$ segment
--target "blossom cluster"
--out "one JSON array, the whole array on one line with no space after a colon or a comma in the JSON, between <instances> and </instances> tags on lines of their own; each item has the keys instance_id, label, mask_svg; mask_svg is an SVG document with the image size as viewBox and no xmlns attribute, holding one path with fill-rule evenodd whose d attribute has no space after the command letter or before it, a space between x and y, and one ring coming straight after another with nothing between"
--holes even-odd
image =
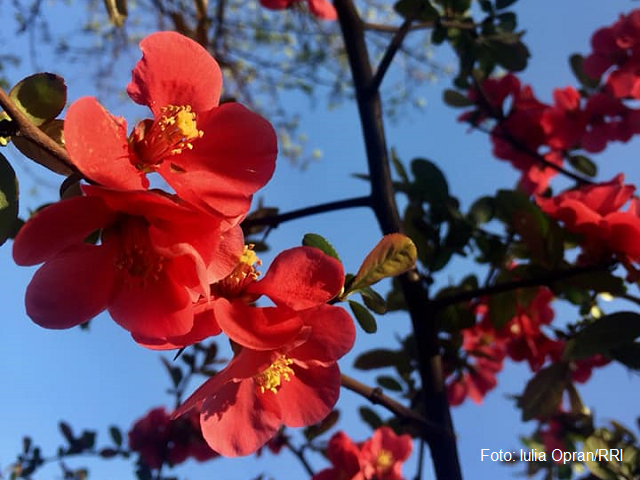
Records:
<instances>
[{"instance_id":1,"label":"blossom cluster","mask_svg":"<svg viewBox=\"0 0 640 480\"><path fill-rule=\"evenodd\" d=\"M351 318L342 308L326 304L343 290L344 273L340 262L312 247L298 247L279 253L262 279L258 270L260 262L251 246L245 245L240 224L247 214L253 194L267 182L274 171L277 152L276 135L268 121L237 103L219 103L223 80L217 62L197 43L174 32L160 32L144 38L140 45L144 56L136 65L127 92L136 103L148 106L153 117L138 122L128 135L125 119L112 116L95 98L83 98L70 105L65 121L66 148L73 163L90 184L81 186L81 193L44 208L26 223L15 240L13 254L18 265L41 264L26 291L27 314L40 326L61 329L83 324L104 310L140 344L156 350L182 348L223 332L232 342L236 355L225 369L205 383L173 416L189 413L199 417L204 438L212 449L222 455L246 455L256 451L284 425L295 427L311 425L325 418L337 401L341 381L337 360L351 349L356 334ZM149 188L157 173L170 189ZM271 306L258 306L261 298L270 300ZM164 412L155 411L153 417L164 418Z\"/></svg>"},{"instance_id":2,"label":"blossom cluster","mask_svg":"<svg viewBox=\"0 0 640 480\"><path fill-rule=\"evenodd\" d=\"M412 440L408 434L398 435L389 427L380 427L374 431L371 438L361 443L355 443L348 435L341 431L333 435L327 446L327 456L333 467L321 471L313 476L311 480L404 480L402 473L402 463L407 460L411 453L412 447Z\"/></svg>"},{"instance_id":3,"label":"blossom cluster","mask_svg":"<svg viewBox=\"0 0 640 480\"><path fill-rule=\"evenodd\" d=\"M185 416L179 419L173 420L163 407L158 407L151 410L143 417L135 422L128 434L128 441L131 451L138 452L145 465L152 469L160 468L164 464L177 465L191 458L201 462L215 458L219 455L208 446L202 435L198 415Z\"/></svg>"},{"instance_id":4,"label":"blossom cluster","mask_svg":"<svg viewBox=\"0 0 640 480\"><path fill-rule=\"evenodd\" d=\"M508 161L522 173L520 187L528 193L540 194L547 189L550 179L556 175L566 156L579 149L592 153L601 152L610 141L626 142L640 132L640 110L629 105L628 101L640 98L640 9L623 16L613 25L596 31L591 40L593 51L583 61L583 71L596 81L607 73L601 88L588 92L570 86L553 91L553 104L546 104L537 99L531 87L527 85L523 86L518 78L510 73L500 78L488 78L467 93L474 104L476 108L461 115L459 119L477 126L487 120L496 121L491 130L493 153L497 158Z\"/></svg>"},{"instance_id":5,"label":"blossom cluster","mask_svg":"<svg viewBox=\"0 0 640 480\"><path fill-rule=\"evenodd\" d=\"M447 394L451 405L460 405L467 397L476 403L481 403L486 394L497 386L497 375L502 369L506 357L516 362L526 361L532 372L537 372L549 361L560 361L565 348L565 341L549 337L542 327L550 325L554 317L554 312L550 305L553 299L553 294L547 287L539 287L533 298L525 305L517 303L515 316L499 329L494 326L491 320L489 304L482 301L474 308L479 319L475 325L461 332L463 337L462 350L465 356L459 363L448 362ZM607 364L609 360L600 355L571 362L572 380L583 383L589 379L593 368Z\"/></svg>"}]
</instances>

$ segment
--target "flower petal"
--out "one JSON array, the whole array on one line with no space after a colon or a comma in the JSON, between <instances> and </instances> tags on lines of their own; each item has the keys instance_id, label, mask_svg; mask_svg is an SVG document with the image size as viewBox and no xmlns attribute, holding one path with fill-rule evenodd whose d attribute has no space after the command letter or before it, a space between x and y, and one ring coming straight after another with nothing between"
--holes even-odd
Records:
<instances>
[{"instance_id":1,"label":"flower petal","mask_svg":"<svg viewBox=\"0 0 640 480\"><path fill-rule=\"evenodd\" d=\"M65 329L84 323L98 314L106 308L112 292L114 279L113 252L109 247L81 244L68 249L46 262L35 274L27 288L25 302L28 316L40 326L53 329Z\"/></svg>"},{"instance_id":2,"label":"flower petal","mask_svg":"<svg viewBox=\"0 0 640 480\"><path fill-rule=\"evenodd\" d=\"M117 278L115 291L109 306L109 311L114 320L124 328L132 333L142 337L165 339L169 337L185 335L193 328L194 316L191 299L185 287L172 279L163 270L155 280L148 278L142 279L130 277L127 273L123 273Z\"/></svg>"},{"instance_id":3,"label":"flower petal","mask_svg":"<svg viewBox=\"0 0 640 480\"><path fill-rule=\"evenodd\" d=\"M344 279L344 274L342 266L339 261L326 255L318 249L310 247L298 247L281 252L273 261L266 275L261 281L251 284L248 288L249 292L266 295L278 305L284 305L296 310L301 310L309 308L325 303L339 293L343 285Z\"/></svg>"},{"instance_id":4,"label":"flower petal","mask_svg":"<svg viewBox=\"0 0 640 480\"><path fill-rule=\"evenodd\" d=\"M325 20L337 20L337 13L334 7L331 3L326 0L307 0L308 5L310 10L315 17Z\"/></svg>"},{"instance_id":5,"label":"flower petal","mask_svg":"<svg viewBox=\"0 0 640 480\"><path fill-rule=\"evenodd\" d=\"M196 112L208 110L218 105L222 84L222 74L216 61L201 45L186 37L174 32L157 32L144 38L140 43L143 56L136 65L132 73L132 79L127 88L128 95L137 103L149 106L156 117L160 114L161 108L169 105L182 106L190 106Z\"/></svg>"},{"instance_id":6,"label":"flower petal","mask_svg":"<svg viewBox=\"0 0 640 480\"><path fill-rule=\"evenodd\" d=\"M222 455L229 457L248 455L254 452L263 445L275 434L282 424L277 403L269 400L266 395L258 394L253 380L247 380L239 383L228 383L216 392L215 396L209 398L203 403L200 417L203 436L211 448Z\"/></svg>"},{"instance_id":7,"label":"flower petal","mask_svg":"<svg viewBox=\"0 0 640 480\"><path fill-rule=\"evenodd\" d=\"M217 321L223 331L235 342L243 346L256 350L270 350L279 348L292 341L301 331L303 327L303 321L293 312L279 308L268 307L262 308L249 306L241 301L234 301L230 302L223 298L215 299L214 310Z\"/></svg>"},{"instance_id":8,"label":"flower petal","mask_svg":"<svg viewBox=\"0 0 640 480\"><path fill-rule=\"evenodd\" d=\"M174 157L162 164L159 171L180 197L192 203L209 208L228 216L240 215L246 213L253 193L266 184L273 174L277 152L277 142L274 130L268 121L239 104L229 103L201 114L197 118L198 126L204 133L203 137L194 142L194 148Z\"/></svg>"},{"instance_id":9,"label":"flower petal","mask_svg":"<svg viewBox=\"0 0 640 480\"><path fill-rule=\"evenodd\" d=\"M99 198L74 197L46 207L31 218L20 230L14 242L13 255L15 262L20 265L34 265L50 259L60 252L73 245L80 245L91 233L108 225L115 219L115 214L106 207L104 203Z\"/></svg>"},{"instance_id":10,"label":"flower petal","mask_svg":"<svg viewBox=\"0 0 640 480\"><path fill-rule=\"evenodd\" d=\"M90 179L105 187L119 189L146 189L149 184L143 174L134 167L130 160L130 155L127 137L126 120L114 117L92 97L85 97L76 101L69 107L64 124L65 145L70 157L79 170Z\"/></svg>"},{"instance_id":11,"label":"flower petal","mask_svg":"<svg viewBox=\"0 0 640 480\"><path fill-rule=\"evenodd\" d=\"M304 311L300 315L305 325L311 326L311 334L305 342L290 352L292 356L300 360L305 361L334 362L350 351L354 343L356 333L354 323L350 316L343 308L329 305L321 305L315 308Z\"/></svg>"},{"instance_id":12,"label":"flower petal","mask_svg":"<svg viewBox=\"0 0 640 480\"><path fill-rule=\"evenodd\" d=\"M289 382L284 382L276 396L278 402L281 406L282 423L290 427L299 427L311 425L319 422L329 414L339 397L340 385L340 372L337 364L333 363L329 366L313 366L307 369L299 366L294 367L295 375L291 376Z\"/></svg>"}]
</instances>

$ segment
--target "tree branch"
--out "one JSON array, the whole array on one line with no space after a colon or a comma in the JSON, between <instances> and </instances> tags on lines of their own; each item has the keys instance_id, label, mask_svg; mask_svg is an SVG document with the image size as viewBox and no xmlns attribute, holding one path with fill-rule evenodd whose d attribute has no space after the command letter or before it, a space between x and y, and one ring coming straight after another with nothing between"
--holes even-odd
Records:
<instances>
[{"instance_id":1,"label":"tree branch","mask_svg":"<svg viewBox=\"0 0 640 480\"><path fill-rule=\"evenodd\" d=\"M11 99L1 87L0 89L0 105L11 118L11 119L17 126L17 131L16 135L26 139L42 149L55 158L61 165L51 165L48 161L40 159L33 159L38 163L46 167L55 171L59 171L62 167L72 172L81 173L72 162L65 149L43 132L29 120L23 112L19 110Z\"/></svg>"},{"instance_id":2,"label":"tree branch","mask_svg":"<svg viewBox=\"0 0 640 480\"><path fill-rule=\"evenodd\" d=\"M383 234L403 231L395 200L389 165L388 153L382 116L381 98L378 92L369 89L373 75L365 39L364 25L352 0L335 0L334 4L337 12L355 88L357 103L367 156L371 185L372 206ZM437 480L462 480L457 450L444 382L444 375L438 340L438 327L434 312L428 308L429 298L417 272L413 270L400 276L400 282L410 316L416 342L417 357L422 385L422 404L425 417L449 434L436 441L432 441L432 432L421 424L421 436L429 443Z\"/></svg>"},{"instance_id":3,"label":"tree branch","mask_svg":"<svg viewBox=\"0 0 640 480\"><path fill-rule=\"evenodd\" d=\"M290 443L289 439L285 439L284 445L293 453L303 466L307 473L312 477L316 474L313 469L307 460L302 449L299 449L295 447Z\"/></svg>"},{"instance_id":4,"label":"tree branch","mask_svg":"<svg viewBox=\"0 0 640 480\"><path fill-rule=\"evenodd\" d=\"M444 308L450 305L467 301L485 296L489 296L517 289L538 286L549 285L557 281L587 273L599 271L608 271L609 265L590 265L588 266L581 266L559 271L555 271L541 277L533 278L526 278L509 282L500 283L477 289L464 291L451 295L447 295L437 299L431 300L431 306L437 310ZM623 294L621 298L627 298Z\"/></svg>"},{"instance_id":5,"label":"tree branch","mask_svg":"<svg viewBox=\"0 0 640 480\"><path fill-rule=\"evenodd\" d=\"M240 225L244 228L248 228L258 226L265 226L276 227L285 222L317 214L350 208L359 207L371 207L371 196L362 196L349 199L331 202L308 207L281 214L259 218L246 220Z\"/></svg>"},{"instance_id":6,"label":"tree branch","mask_svg":"<svg viewBox=\"0 0 640 480\"><path fill-rule=\"evenodd\" d=\"M380 388L372 388L345 374L341 374L341 383L343 387L360 395L374 404L381 405L401 419L416 423L421 426L422 431L428 432L430 441L438 441L445 437L450 437L449 433L441 428L418 413L408 408L391 398L385 395Z\"/></svg>"},{"instance_id":7,"label":"tree branch","mask_svg":"<svg viewBox=\"0 0 640 480\"><path fill-rule=\"evenodd\" d=\"M407 17L395 33L385 52L375 73L368 87L370 93L376 92L379 88L390 65L395 55L400 48L404 39L409 32L414 19L415 15Z\"/></svg>"}]
</instances>

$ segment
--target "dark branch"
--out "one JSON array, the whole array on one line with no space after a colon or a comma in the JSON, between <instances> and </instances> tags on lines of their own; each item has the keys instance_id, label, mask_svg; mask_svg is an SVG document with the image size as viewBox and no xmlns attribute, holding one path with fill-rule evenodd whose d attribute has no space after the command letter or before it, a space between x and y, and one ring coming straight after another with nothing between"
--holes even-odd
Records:
<instances>
[{"instance_id":1,"label":"dark branch","mask_svg":"<svg viewBox=\"0 0 640 480\"><path fill-rule=\"evenodd\" d=\"M277 215L260 218L246 220L241 224L244 229L257 226L265 226L276 227L285 222L317 214L350 208L359 207L371 207L371 197L366 196L364 197L357 197L349 199L331 202L308 207Z\"/></svg>"},{"instance_id":2,"label":"dark branch","mask_svg":"<svg viewBox=\"0 0 640 480\"><path fill-rule=\"evenodd\" d=\"M409 32L412 24L414 20L414 16L408 16L397 31L389 44L371 81L368 87L370 93L376 92L379 88L390 65L395 55L400 48L404 39Z\"/></svg>"}]
</instances>

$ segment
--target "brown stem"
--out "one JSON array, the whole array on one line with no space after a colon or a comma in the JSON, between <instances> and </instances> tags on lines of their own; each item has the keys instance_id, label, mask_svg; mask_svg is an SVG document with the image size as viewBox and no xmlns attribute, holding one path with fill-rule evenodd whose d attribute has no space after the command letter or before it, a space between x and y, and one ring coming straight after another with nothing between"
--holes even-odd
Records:
<instances>
[{"instance_id":1,"label":"brown stem","mask_svg":"<svg viewBox=\"0 0 640 480\"><path fill-rule=\"evenodd\" d=\"M376 92L379 88L390 65L395 55L401 46L406 36L409 32L415 15L407 17L399 29L395 32L394 36L390 42L370 83L368 88L371 93Z\"/></svg>"},{"instance_id":2,"label":"brown stem","mask_svg":"<svg viewBox=\"0 0 640 480\"><path fill-rule=\"evenodd\" d=\"M65 149L43 132L29 120L26 116L14 103L2 88L0 88L0 105L11 118L13 122L17 125L17 135L26 139L42 149L55 158L61 165L51 165L50 159L35 159L36 162L46 167L55 171L60 171L62 166L66 169L72 172L80 173L72 162Z\"/></svg>"},{"instance_id":3,"label":"brown stem","mask_svg":"<svg viewBox=\"0 0 640 480\"><path fill-rule=\"evenodd\" d=\"M352 74L371 181L372 205L383 234L402 231L402 225L395 200L389 165L385 133L382 118L381 100L378 92L369 89L373 75L365 39L364 25L352 0L334 0ZM446 392L444 386L444 376L438 342L438 327L434 311L428 307L429 297L416 270L401 275L400 282L411 319L416 345L417 357L422 383L422 399L425 417L448 434L437 441L433 441L429 430L421 425L421 436L429 443L437 480L461 480L461 473Z\"/></svg>"},{"instance_id":4,"label":"brown stem","mask_svg":"<svg viewBox=\"0 0 640 480\"><path fill-rule=\"evenodd\" d=\"M311 206L276 215L253 219L248 219L241 223L244 229L256 226L264 226L276 227L285 222L317 214L350 208L359 207L371 207L371 196L365 196L363 197L358 197Z\"/></svg>"},{"instance_id":5,"label":"brown stem","mask_svg":"<svg viewBox=\"0 0 640 480\"><path fill-rule=\"evenodd\" d=\"M341 374L341 386L358 394L365 398L374 404L381 405L401 419L415 423L421 426L423 432L427 432L431 441L438 441L445 437L450 436L449 432L444 430L415 411L408 408L391 398L385 395L380 388L374 388L366 385L347 375Z\"/></svg>"},{"instance_id":6,"label":"brown stem","mask_svg":"<svg viewBox=\"0 0 640 480\"><path fill-rule=\"evenodd\" d=\"M288 439L285 439L285 445L296 457L300 462L308 474L312 477L316 474L313 469L307 460L302 449L299 449L292 445Z\"/></svg>"}]
</instances>

